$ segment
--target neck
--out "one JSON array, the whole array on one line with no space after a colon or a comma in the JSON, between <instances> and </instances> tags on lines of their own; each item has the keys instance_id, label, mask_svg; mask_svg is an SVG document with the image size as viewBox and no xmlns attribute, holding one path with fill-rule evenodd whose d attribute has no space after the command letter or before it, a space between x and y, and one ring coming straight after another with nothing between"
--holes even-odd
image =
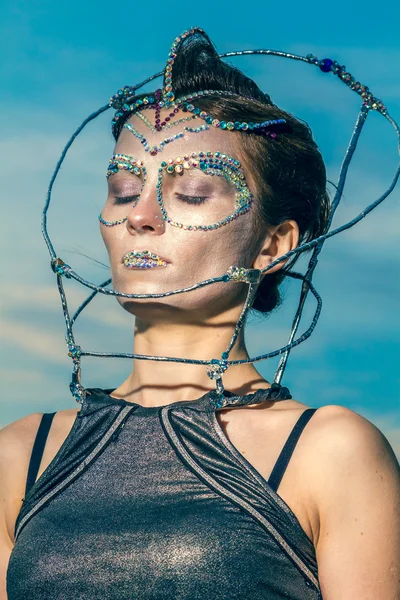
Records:
<instances>
[{"instance_id":1,"label":"neck","mask_svg":"<svg viewBox=\"0 0 400 600\"><path fill-rule=\"evenodd\" d=\"M146 406L158 406L184 400L193 400L214 389L216 384L207 376L207 366L135 359L132 373L113 393L113 397L119 397ZM217 323L180 325L172 324L151 324L136 317L134 350L136 354L207 360L220 357L229 345L233 333L234 322ZM270 387L251 364L228 367L223 377L224 387L235 394L244 395L255 391L261 387ZM242 332L230 354L229 360L239 360L249 358L245 346Z\"/></svg>"}]
</instances>

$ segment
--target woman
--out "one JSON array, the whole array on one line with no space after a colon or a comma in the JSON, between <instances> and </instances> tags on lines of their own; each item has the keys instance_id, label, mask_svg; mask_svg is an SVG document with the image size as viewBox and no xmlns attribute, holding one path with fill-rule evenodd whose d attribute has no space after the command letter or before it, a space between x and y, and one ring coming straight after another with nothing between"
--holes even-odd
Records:
<instances>
[{"instance_id":1,"label":"woman","mask_svg":"<svg viewBox=\"0 0 400 600\"><path fill-rule=\"evenodd\" d=\"M80 598L202 599L207 598L298 599L399 598L399 470L392 449L380 431L357 413L336 405L314 409L292 399L289 389L266 382L249 362L225 370L222 392L221 366L209 374L219 381L220 409L207 370L189 360L224 355L246 299L247 273L258 273L306 240L314 239L326 231L329 213L325 167L308 127L274 105L243 73L221 62L207 36L198 31L181 37L171 53L163 84L170 101L160 105L160 94L140 96L135 110L118 111L112 128L117 142L107 173L109 194L98 220L110 260L113 289L126 294L160 294L218 276L234 265L254 271L231 271L233 279L186 293L147 299L117 296L121 306L135 316L135 355L185 357L188 364L135 360L130 376L114 390L87 389L80 411L70 410L44 415L35 412L1 431L1 598ZM279 304L279 285L283 279L282 262L272 267L259 283L252 308L267 314ZM242 329L229 357L233 360L248 360ZM176 99L206 90L224 92L197 96L195 106Z\"/></svg>"}]
</instances>

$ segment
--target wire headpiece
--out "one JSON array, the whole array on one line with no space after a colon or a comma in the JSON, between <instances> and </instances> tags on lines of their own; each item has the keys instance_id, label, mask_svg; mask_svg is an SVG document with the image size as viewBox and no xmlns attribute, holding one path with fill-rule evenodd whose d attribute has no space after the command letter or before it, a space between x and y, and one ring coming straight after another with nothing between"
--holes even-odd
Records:
<instances>
[{"instance_id":1,"label":"wire headpiece","mask_svg":"<svg viewBox=\"0 0 400 600\"><path fill-rule=\"evenodd\" d=\"M400 144L400 130L396 122L392 119L382 101L376 98L367 86L360 83L339 63L329 58L319 59L311 54L304 57L280 51L270 50L245 50L220 54L220 58L249 55L267 55L288 58L316 66L324 73L332 73L362 98L362 104L342 164L330 212L327 233L301 245L275 260L262 270L231 266L225 273L184 288L156 294L129 294L108 288L111 278L97 285L82 278L56 254L47 229L47 212L50 204L53 185L65 157L74 140L88 123L110 108L117 110L111 125L114 133L128 115L137 114L154 131L161 131L181 122L197 118L203 119L206 127L216 127L222 130L247 132L267 136L273 139L281 133L290 131L290 127L284 119L265 121L259 123L222 121L196 107L196 99L211 96L244 98L233 92L217 90L204 90L176 98L173 85L172 68L181 42L195 33L205 33L199 28L192 28L176 38L170 50L164 72L157 73L137 85L121 88L108 103L86 118L67 143L57 164L49 185L46 202L42 214L42 232L51 257L51 266L56 275L66 326L66 338L69 354L73 362L72 380L70 386L71 392L76 401L82 403L85 397L85 390L81 383L81 360L82 356L117 357L187 364L206 365L208 376L216 382L216 393L212 396L216 408L224 406L225 401L222 377L228 366L255 362L282 355L274 378L274 384L280 384L291 349L305 341L310 336L316 325L321 311L322 301L312 282L318 256L326 239L352 227L379 205L393 191L400 174L400 164L396 169L392 182L386 191L354 218L338 228L330 230L334 214L341 200L349 166L353 156L363 127L370 111L374 111L385 117L393 127ZM248 284L247 297L229 344L220 357L208 360L120 353L112 353L85 351L74 342L73 325L82 311L98 293L126 298L147 299L162 298L199 289L217 282L239 282ZM298 306L293 321L288 343L280 349L248 359L229 360L230 353L236 342L255 297L262 276L279 263L310 249L314 249L305 274L285 270L285 275L303 282ZM93 291L71 318L68 310L63 281L63 277L75 280ZM316 301L316 308L311 324L305 332L295 339L305 302L310 291ZM153 94L138 96L137 91L149 82L164 74L164 86ZM138 165L123 159L123 155L114 155L110 162L108 176L116 164L128 169L139 169ZM185 168L184 161L177 163L173 161L164 167L180 173ZM155 125L151 124L143 112L149 109L155 110ZM141 140L146 150L153 154L162 150L162 145L155 149ZM162 108L171 109L170 116L161 121L160 112ZM111 226L123 223L125 218L111 223L99 217L104 226ZM159 196L163 219L174 225L164 208ZM189 115L174 121L179 110ZM219 168L217 163L206 163L206 169ZM248 197L240 209L247 210L250 202ZM134 256L132 260L149 260L149 256L143 257Z\"/></svg>"}]
</instances>

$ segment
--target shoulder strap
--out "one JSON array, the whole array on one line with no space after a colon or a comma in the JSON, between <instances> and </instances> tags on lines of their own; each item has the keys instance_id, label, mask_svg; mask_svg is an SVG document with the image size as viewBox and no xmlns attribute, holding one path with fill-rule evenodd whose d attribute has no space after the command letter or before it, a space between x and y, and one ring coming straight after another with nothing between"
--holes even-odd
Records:
<instances>
[{"instance_id":1,"label":"shoulder strap","mask_svg":"<svg viewBox=\"0 0 400 600\"><path fill-rule=\"evenodd\" d=\"M315 408L308 408L299 417L290 434L277 460L269 478L268 483L272 488L276 492L287 467L288 464L299 438L303 430L310 419L317 409Z\"/></svg>"},{"instance_id":2,"label":"shoulder strap","mask_svg":"<svg viewBox=\"0 0 400 600\"><path fill-rule=\"evenodd\" d=\"M36 436L31 455L26 484L25 498L35 482L39 469L48 435L55 413L43 413L41 421Z\"/></svg>"}]
</instances>

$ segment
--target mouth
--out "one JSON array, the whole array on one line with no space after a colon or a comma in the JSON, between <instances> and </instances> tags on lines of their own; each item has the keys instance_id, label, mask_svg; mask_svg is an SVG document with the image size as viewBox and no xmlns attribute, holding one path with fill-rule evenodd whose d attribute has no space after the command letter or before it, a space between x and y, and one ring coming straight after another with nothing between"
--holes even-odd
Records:
<instances>
[{"instance_id":1,"label":"mouth","mask_svg":"<svg viewBox=\"0 0 400 600\"><path fill-rule=\"evenodd\" d=\"M125 254L122 258L122 263L126 268L133 269L146 269L163 268L167 267L167 263L164 259L157 255L147 250L141 251L130 251Z\"/></svg>"}]
</instances>

